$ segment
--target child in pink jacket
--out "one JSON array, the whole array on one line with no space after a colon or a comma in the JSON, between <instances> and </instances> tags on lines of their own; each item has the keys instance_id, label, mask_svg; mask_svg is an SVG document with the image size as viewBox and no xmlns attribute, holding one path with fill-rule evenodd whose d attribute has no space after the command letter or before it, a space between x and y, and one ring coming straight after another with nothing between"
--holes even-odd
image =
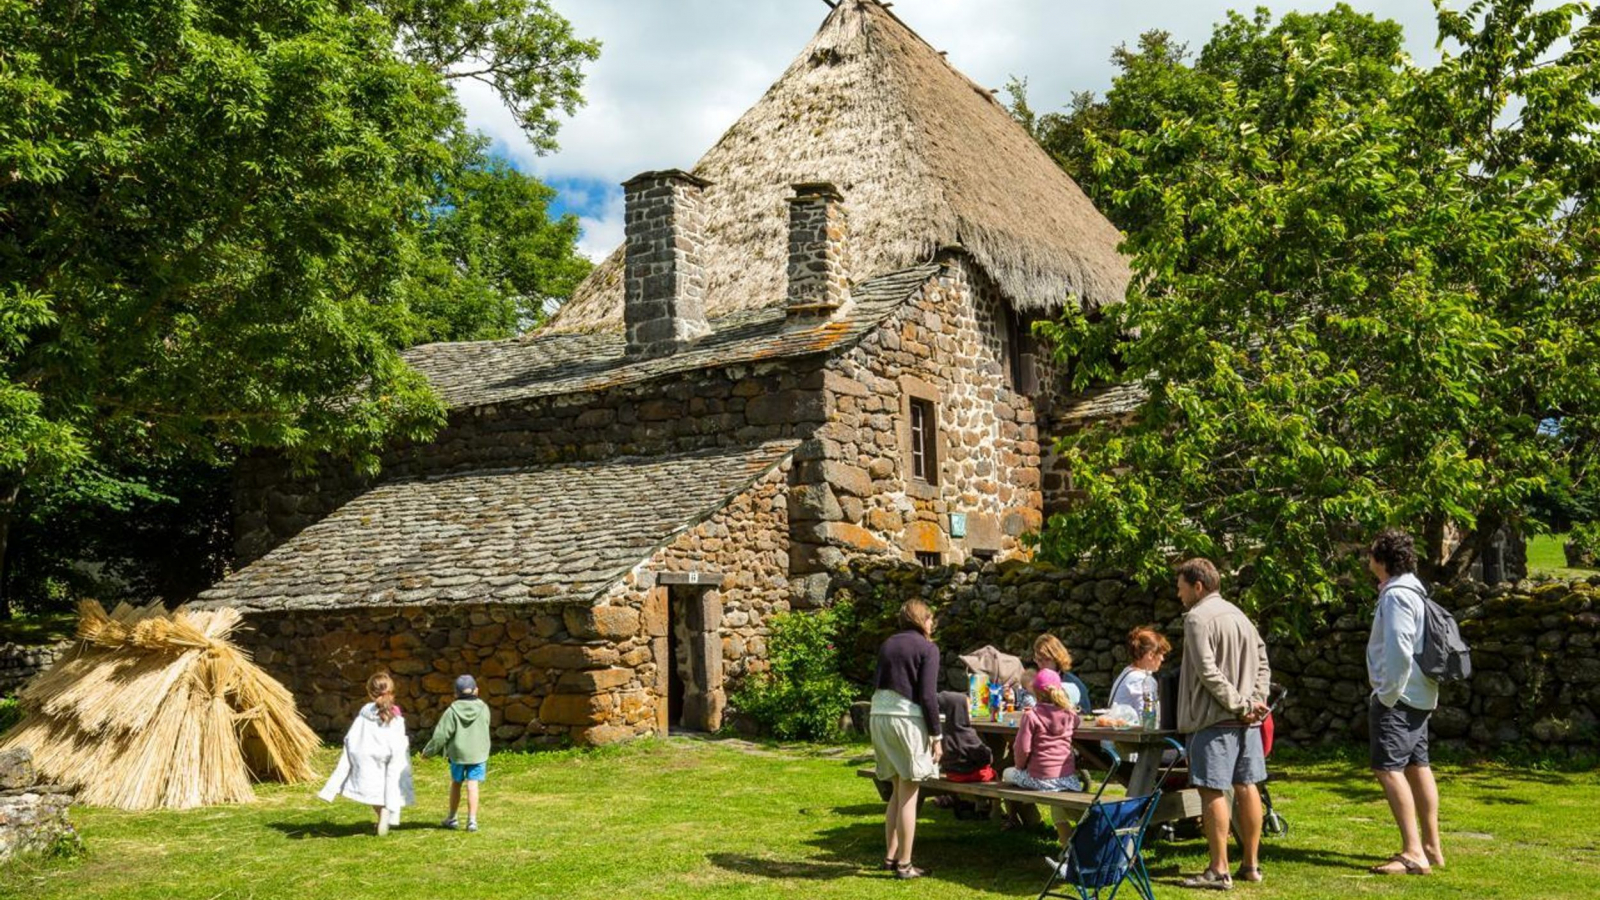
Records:
<instances>
[{"instance_id":1,"label":"child in pink jacket","mask_svg":"<svg viewBox=\"0 0 1600 900\"><path fill-rule=\"evenodd\" d=\"M1027 790L1054 792L1082 790L1082 783L1077 774L1072 741L1080 717L1063 688L1059 673L1043 668L1035 677L1031 689L1039 702L1023 714L1013 744L1013 765L1003 770L1002 781ZM1064 844L1071 827L1070 823L1058 822L1056 828Z\"/></svg>"}]
</instances>

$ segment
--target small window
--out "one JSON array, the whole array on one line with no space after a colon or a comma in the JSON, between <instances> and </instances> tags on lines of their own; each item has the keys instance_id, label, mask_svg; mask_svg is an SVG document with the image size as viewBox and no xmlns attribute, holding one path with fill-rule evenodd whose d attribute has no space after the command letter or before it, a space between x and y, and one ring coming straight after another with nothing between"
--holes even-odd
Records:
<instances>
[{"instance_id":1,"label":"small window","mask_svg":"<svg viewBox=\"0 0 1600 900\"><path fill-rule=\"evenodd\" d=\"M937 484L937 420L933 404L928 400L912 399L909 406L912 472L913 478L928 484Z\"/></svg>"},{"instance_id":2,"label":"small window","mask_svg":"<svg viewBox=\"0 0 1600 900\"><path fill-rule=\"evenodd\" d=\"M942 554L935 552L919 552L915 554L918 563L925 567L936 567L942 565Z\"/></svg>"},{"instance_id":3,"label":"small window","mask_svg":"<svg viewBox=\"0 0 1600 900\"><path fill-rule=\"evenodd\" d=\"M1035 369L1037 354L1036 344L1032 332L1032 323L1030 319L1012 311L1008 306L1002 306L1000 327L1002 332L1001 351L1008 388L1015 392L1029 394L1036 390L1037 378Z\"/></svg>"}]
</instances>

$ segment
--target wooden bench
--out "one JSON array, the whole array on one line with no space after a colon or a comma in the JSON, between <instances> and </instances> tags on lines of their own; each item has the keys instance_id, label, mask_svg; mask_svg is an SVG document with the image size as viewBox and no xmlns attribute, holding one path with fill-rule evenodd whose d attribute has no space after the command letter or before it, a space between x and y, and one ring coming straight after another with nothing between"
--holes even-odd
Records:
<instances>
[{"instance_id":1,"label":"wooden bench","mask_svg":"<svg viewBox=\"0 0 1600 900\"><path fill-rule=\"evenodd\" d=\"M996 782L955 782L941 779L918 782L922 792L931 795L945 794L969 796L1043 806L1067 811L1075 816L1088 809L1094 798L1093 792L1046 792L1026 790ZM1190 788L1162 793L1151 821L1157 823L1200 817L1201 808L1198 791ZM877 782L875 769L863 768L857 771L857 775Z\"/></svg>"}]
</instances>

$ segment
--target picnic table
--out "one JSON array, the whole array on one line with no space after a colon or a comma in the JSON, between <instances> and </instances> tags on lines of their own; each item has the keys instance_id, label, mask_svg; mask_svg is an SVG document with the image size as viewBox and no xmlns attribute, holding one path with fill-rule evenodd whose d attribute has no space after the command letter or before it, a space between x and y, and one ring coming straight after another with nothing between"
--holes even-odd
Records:
<instances>
[{"instance_id":1,"label":"picnic table","mask_svg":"<svg viewBox=\"0 0 1600 900\"><path fill-rule=\"evenodd\" d=\"M1101 740L1136 748L1138 756L1124 782L1128 796L1142 796L1154 790L1160 771L1162 751L1168 747L1165 739L1178 737L1177 731L1080 726L1074 733L1074 742L1079 750L1080 762L1086 758L1097 761L1104 759ZM1095 795L1090 791L1043 792L1026 790L999 782L966 783L935 779L920 783L922 792L928 795L951 794L1045 806L1077 814L1087 809ZM1200 798L1195 788L1164 792L1150 821L1157 823L1194 818L1200 816ZM972 727L995 754L994 768L998 773L1011 759L1011 744L1017 732L1016 725L992 722L973 722ZM1105 776L1105 767L1080 766L1080 772L1099 778ZM876 773L871 767L857 771L860 776L875 779ZM1121 782L1123 766L1112 776ZM997 815L999 803L991 806L991 814Z\"/></svg>"}]
</instances>

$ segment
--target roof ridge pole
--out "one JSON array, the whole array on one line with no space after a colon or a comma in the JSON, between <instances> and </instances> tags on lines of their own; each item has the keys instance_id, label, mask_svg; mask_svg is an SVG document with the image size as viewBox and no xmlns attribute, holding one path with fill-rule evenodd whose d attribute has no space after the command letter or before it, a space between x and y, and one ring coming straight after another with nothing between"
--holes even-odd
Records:
<instances>
[{"instance_id":1,"label":"roof ridge pole","mask_svg":"<svg viewBox=\"0 0 1600 900\"><path fill-rule=\"evenodd\" d=\"M842 193L830 182L802 182L791 185L795 193L789 200L789 256L787 270L787 314L790 319L831 316L849 302L850 284L847 258L848 246L848 221Z\"/></svg>"}]
</instances>

